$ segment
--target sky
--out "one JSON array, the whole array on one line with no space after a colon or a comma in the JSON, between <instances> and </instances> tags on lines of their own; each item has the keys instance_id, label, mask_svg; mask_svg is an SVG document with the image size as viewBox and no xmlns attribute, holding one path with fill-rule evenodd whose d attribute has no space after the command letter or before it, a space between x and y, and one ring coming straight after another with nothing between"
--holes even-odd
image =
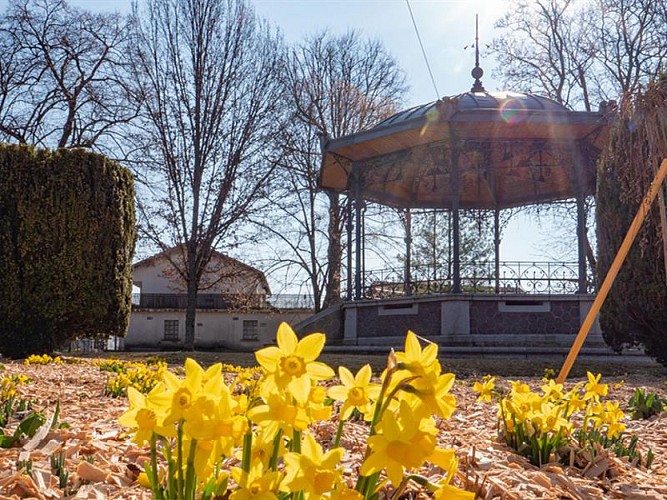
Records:
<instances>
[{"instance_id":1,"label":"sky","mask_svg":"<svg viewBox=\"0 0 667 500\"><path fill-rule=\"evenodd\" d=\"M428 71L413 24L407 2L403 0L250 0L258 15L280 28L287 42L298 42L308 35L326 29L334 33L342 33L352 29L374 39L379 39L394 56L405 72L410 89L403 104L406 108L433 101L440 97L456 95L470 90L473 80L469 73L474 65L475 14L479 14L479 32L481 55L480 65L485 71L482 81L487 90L506 90L491 76L495 65L491 57L484 50L496 35L493 26L511 2L507 0L410 0L410 5L434 78L435 88ZM542 230L536 221L526 217L515 217L505 231L501 248L501 260L543 260L548 249L538 243L549 231L549 226ZM93 10L129 12L131 0L68 0L72 5ZM0 9L4 10L8 0L0 0Z\"/></svg>"}]
</instances>

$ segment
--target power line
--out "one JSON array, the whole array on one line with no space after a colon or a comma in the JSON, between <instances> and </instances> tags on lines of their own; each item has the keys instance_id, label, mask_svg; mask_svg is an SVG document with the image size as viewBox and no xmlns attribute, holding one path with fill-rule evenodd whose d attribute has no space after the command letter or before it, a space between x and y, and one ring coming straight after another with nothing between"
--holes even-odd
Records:
<instances>
[{"instance_id":1,"label":"power line","mask_svg":"<svg viewBox=\"0 0 667 500\"><path fill-rule=\"evenodd\" d=\"M440 99L440 95L431 69L427 55L423 45L417 25L410 5L409 0L406 0L406 4L408 8L412 21L421 49L431 80L434 89L436 94L436 99Z\"/></svg>"}]
</instances>

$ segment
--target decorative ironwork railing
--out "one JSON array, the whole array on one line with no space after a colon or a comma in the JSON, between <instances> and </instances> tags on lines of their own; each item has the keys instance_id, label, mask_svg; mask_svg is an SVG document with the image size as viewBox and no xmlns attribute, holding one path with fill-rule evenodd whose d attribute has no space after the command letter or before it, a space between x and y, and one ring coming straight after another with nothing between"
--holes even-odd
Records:
<instances>
[{"instance_id":1,"label":"decorative ironwork railing","mask_svg":"<svg viewBox=\"0 0 667 500\"><path fill-rule=\"evenodd\" d=\"M500 262L498 275L493 262L462 262L460 266L461 284L461 292L474 293L558 294L576 293L579 289L578 262L513 262ZM406 280L404 269L384 269L365 272L362 279L362 293L365 298L380 298L393 296L447 293L451 292L453 283L451 269L446 264L441 267L425 266L416 266L411 269L410 279ZM590 274L587 278L587 293L595 293L594 278Z\"/></svg>"},{"instance_id":2,"label":"decorative ironwork railing","mask_svg":"<svg viewBox=\"0 0 667 500\"><path fill-rule=\"evenodd\" d=\"M313 296L305 294L278 294L270 296L247 294L204 294L200 293L197 297L197 309L261 309L312 309L314 305ZM133 307L152 309L185 309L187 305L187 294L167 293L162 294L142 293L136 293L131 295Z\"/></svg>"},{"instance_id":3,"label":"decorative ironwork railing","mask_svg":"<svg viewBox=\"0 0 667 500\"><path fill-rule=\"evenodd\" d=\"M266 301L266 295L240 294L210 294L200 293L197 297L197 309L259 309L269 307ZM133 294L132 301L134 307L154 309L185 309L187 305L187 294L179 293L141 293L139 294Z\"/></svg>"}]
</instances>

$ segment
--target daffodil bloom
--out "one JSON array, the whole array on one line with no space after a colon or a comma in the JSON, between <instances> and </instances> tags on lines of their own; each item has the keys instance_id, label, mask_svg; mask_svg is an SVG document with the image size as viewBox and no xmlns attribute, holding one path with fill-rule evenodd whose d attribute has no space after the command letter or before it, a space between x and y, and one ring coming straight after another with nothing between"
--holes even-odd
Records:
<instances>
[{"instance_id":1,"label":"daffodil bloom","mask_svg":"<svg viewBox=\"0 0 667 500\"><path fill-rule=\"evenodd\" d=\"M474 500L476 495L472 492L466 491L456 487L450 484L452 479L458 468L458 459L455 455L453 450L447 450L450 454L451 458L449 466L444 468L446 470L446 474L443 480L438 483L438 488L434 493L433 499L437 500Z\"/></svg>"},{"instance_id":2,"label":"daffodil bloom","mask_svg":"<svg viewBox=\"0 0 667 500\"><path fill-rule=\"evenodd\" d=\"M186 377L182 379L167 370L163 375L162 387L164 388L161 392L157 393L153 399L154 402L165 409L167 414L166 421L172 423L177 422L182 419L187 419L188 412L193 405L197 397L201 394L202 390L203 371L199 365L193 360L188 358L185 363L185 367ZM217 384L210 384L214 387L209 388L209 394L214 394L218 386Z\"/></svg>"},{"instance_id":3,"label":"daffodil bloom","mask_svg":"<svg viewBox=\"0 0 667 500\"><path fill-rule=\"evenodd\" d=\"M264 472L263 468L261 463L257 463L250 467L249 473L244 472L241 468L234 467L231 471L233 477L240 488L231 493L230 500L275 500L281 478L280 472Z\"/></svg>"},{"instance_id":4,"label":"daffodil bloom","mask_svg":"<svg viewBox=\"0 0 667 500\"><path fill-rule=\"evenodd\" d=\"M327 392L325 388L317 385L313 385L309 394L308 404L306 406L306 411L311 422L329 420L332 414L332 407L324 404Z\"/></svg>"},{"instance_id":5,"label":"daffodil bloom","mask_svg":"<svg viewBox=\"0 0 667 500\"><path fill-rule=\"evenodd\" d=\"M284 457L286 475L284 485L288 491L293 492L303 491L306 499L313 498L319 499L326 493L330 492L340 480L341 474L337 467L344 454L344 449L339 447L324 452L313 436L307 432L303 437L301 453L287 453Z\"/></svg>"},{"instance_id":6,"label":"daffodil bloom","mask_svg":"<svg viewBox=\"0 0 667 500\"><path fill-rule=\"evenodd\" d=\"M526 384L519 381L510 381L511 388L511 392L513 393L517 393L526 394L531 392L530 387Z\"/></svg>"},{"instance_id":7,"label":"daffodil bloom","mask_svg":"<svg viewBox=\"0 0 667 500\"><path fill-rule=\"evenodd\" d=\"M289 325L281 322L277 334L277 346L271 346L260 350L255 353L258 363L265 369L269 376L269 380L282 389L287 389L297 401L303 403L307 402L311 387L311 381L325 380L331 378L334 374L333 370L323 363L315 361L319 355L325 343L325 335L320 333L311 334L299 340Z\"/></svg>"},{"instance_id":8,"label":"daffodil bloom","mask_svg":"<svg viewBox=\"0 0 667 500\"><path fill-rule=\"evenodd\" d=\"M146 472L140 472L137 478L137 481L143 488L150 489L152 488L150 481Z\"/></svg>"},{"instance_id":9,"label":"daffodil bloom","mask_svg":"<svg viewBox=\"0 0 667 500\"><path fill-rule=\"evenodd\" d=\"M269 463L274 452L274 444L275 434L270 434L264 431L260 428L259 432L253 436L251 451L251 463L254 464L261 463L265 469L269 469ZM282 457L286 451L284 440L281 436L278 442L277 453L277 457ZM236 458L242 461L242 454L243 450L239 448L236 453Z\"/></svg>"},{"instance_id":10,"label":"daffodil bloom","mask_svg":"<svg viewBox=\"0 0 667 500\"><path fill-rule=\"evenodd\" d=\"M215 442L215 451L217 455L231 456L234 446L241 442L243 436L248 429L247 418L234 414L233 408L236 404L225 386L217 400L204 396L198 397L193 404L189 413L189 417L184 424L184 432L195 439Z\"/></svg>"},{"instance_id":11,"label":"daffodil bloom","mask_svg":"<svg viewBox=\"0 0 667 500\"><path fill-rule=\"evenodd\" d=\"M564 396L564 400L567 406L566 413L568 417L577 412L579 412L585 409L588 403L586 400L584 400L577 387L575 387Z\"/></svg>"},{"instance_id":12,"label":"daffodil bloom","mask_svg":"<svg viewBox=\"0 0 667 500\"><path fill-rule=\"evenodd\" d=\"M543 391L545 398L556 401L563 398L563 384L556 383L553 379L549 379L546 383L541 386L541 390Z\"/></svg>"},{"instance_id":13,"label":"daffodil bloom","mask_svg":"<svg viewBox=\"0 0 667 500\"><path fill-rule=\"evenodd\" d=\"M491 402L494 389L495 389L495 377L485 376L481 382L475 382L473 386L473 390L479 393L477 400L477 402L485 401L487 402Z\"/></svg>"},{"instance_id":14,"label":"daffodil bloom","mask_svg":"<svg viewBox=\"0 0 667 500\"><path fill-rule=\"evenodd\" d=\"M342 385L331 386L328 391L328 395L335 400L344 402L340 412L340 418L344 420L348 419L355 408L359 410L368 419L370 419L371 413L371 405L372 401L377 399L380 389L379 385L371 383L372 371L370 365L366 364L353 376L349 369L343 366L339 366L339 375Z\"/></svg>"},{"instance_id":15,"label":"daffodil bloom","mask_svg":"<svg viewBox=\"0 0 667 500\"><path fill-rule=\"evenodd\" d=\"M434 343L430 343L422 350L421 346L417 337L412 331L408 331L405 342L405 352L395 352L396 358L400 370L406 370L415 375L423 375L427 373L434 373L439 376L441 369L440 363L437 358L438 352L438 345Z\"/></svg>"},{"instance_id":16,"label":"daffodil bloom","mask_svg":"<svg viewBox=\"0 0 667 500\"><path fill-rule=\"evenodd\" d=\"M437 448L436 429L431 419L421 419L415 415L406 401L402 401L398 415L390 412L385 412L378 428L380 432L368 438L368 444L371 450L371 454L363 463L360 471L362 475L367 476L385 469L390 480L396 487L402 480L404 471L421 467L424 462L428 460L442 467L446 467L450 459L448 451Z\"/></svg>"},{"instance_id":17,"label":"daffodil bloom","mask_svg":"<svg viewBox=\"0 0 667 500\"><path fill-rule=\"evenodd\" d=\"M531 420L536 429L543 433L560 433L564 435L569 434L572 424L562 416L562 409L560 405L556 405L551 403L545 402L542 406L539 412L535 412L532 417Z\"/></svg>"},{"instance_id":18,"label":"daffodil bloom","mask_svg":"<svg viewBox=\"0 0 667 500\"><path fill-rule=\"evenodd\" d=\"M595 421L596 427L606 426L607 434L608 438L619 437L621 433L625 431L626 427L620 420L624 418L625 414L619 407L619 403L617 402L606 401L604 405L600 404L593 404L593 415L592 419Z\"/></svg>"},{"instance_id":19,"label":"daffodil bloom","mask_svg":"<svg viewBox=\"0 0 667 500\"><path fill-rule=\"evenodd\" d=\"M585 385L586 393L583 398L584 400L593 399L597 401L601 397L608 395L608 385L599 383L601 377L601 373L594 376L591 372L587 372L588 383Z\"/></svg>"},{"instance_id":20,"label":"daffodil bloom","mask_svg":"<svg viewBox=\"0 0 667 500\"><path fill-rule=\"evenodd\" d=\"M406 391L405 400L412 401L411 405L414 411L418 413L423 419L431 415L436 415L446 419L450 418L456 408L456 399L449 392L454 383L455 379L454 374L450 373L438 375L434 373L428 373L410 382Z\"/></svg>"},{"instance_id":21,"label":"daffodil bloom","mask_svg":"<svg viewBox=\"0 0 667 500\"><path fill-rule=\"evenodd\" d=\"M122 426L131 428L135 430L135 434L133 440L140 446L151 439L154 432L162 436L169 437L175 436L175 430L173 425L163 425L164 415L160 412L158 408L151 404L150 399L132 387L128 387L128 398L130 402L130 406L128 410L120 416L118 421Z\"/></svg>"},{"instance_id":22,"label":"daffodil bloom","mask_svg":"<svg viewBox=\"0 0 667 500\"><path fill-rule=\"evenodd\" d=\"M332 490L329 496L330 500L363 500L364 497L361 493L354 489L350 488L342 482L339 482L333 492Z\"/></svg>"},{"instance_id":23,"label":"daffodil bloom","mask_svg":"<svg viewBox=\"0 0 667 500\"><path fill-rule=\"evenodd\" d=\"M248 417L254 422L262 427L264 432L270 435L275 435L281 428L286 436L291 438L294 430L298 431L302 431L306 429L310 422L307 413L303 407L293 403L279 394L270 394L266 400L266 404L257 406L248 411Z\"/></svg>"}]
</instances>

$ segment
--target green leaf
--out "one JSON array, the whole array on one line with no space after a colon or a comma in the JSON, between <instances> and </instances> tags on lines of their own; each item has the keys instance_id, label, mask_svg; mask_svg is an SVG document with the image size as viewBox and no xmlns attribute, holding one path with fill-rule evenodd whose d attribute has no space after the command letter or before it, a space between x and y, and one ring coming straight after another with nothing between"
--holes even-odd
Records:
<instances>
[{"instance_id":1,"label":"green leaf","mask_svg":"<svg viewBox=\"0 0 667 500\"><path fill-rule=\"evenodd\" d=\"M38 429L45 423L46 419L45 415L40 412L33 412L24 418L19 424L14 433L14 437L19 440L21 437L26 436L30 438L34 436Z\"/></svg>"},{"instance_id":2,"label":"green leaf","mask_svg":"<svg viewBox=\"0 0 667 500\"><path fill-rule=\"evenodd\" d=\"M1 435L0 438L0 447L3 448L9 448L13 446L18 440L18 439L13 436L9 436Z\"/></svg>"}]
</instances>

